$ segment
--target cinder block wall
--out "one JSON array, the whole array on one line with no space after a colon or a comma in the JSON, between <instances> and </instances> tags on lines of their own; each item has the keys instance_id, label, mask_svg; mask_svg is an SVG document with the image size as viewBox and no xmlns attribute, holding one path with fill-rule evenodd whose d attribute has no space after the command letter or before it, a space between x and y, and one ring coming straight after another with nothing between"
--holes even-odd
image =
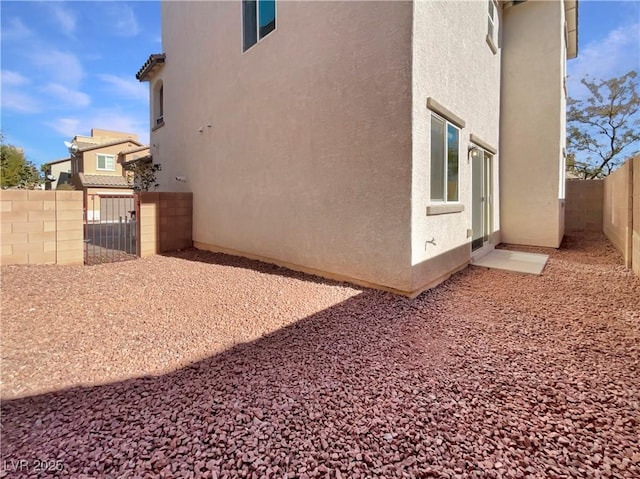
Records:
<instances>
[{"instance_id":1,"label":"cinder block wall","mask_svg":"<svg viewBox=\"0 0 640 479\"><path fill-rule=\"evenodd\" d=\"M636 275L640 276L640 155L638 155L633 159L632 168L633 172L632 179L632 218L633 222L632 233L632 268Z\"/></svg>"},{"instance_id":2,"label":"cinder block wall","mask_svg":"<svg viewBox=\"0 0 640 479\"><path fill-rule=\"evenodd\" d=\"M1 264L83 264L83 197L81 191L5 190L1 190L0 195L1 214L0 218L1 232Z\"/></svg>"},{"instance_id":3,"label":"cinder block wall","mask_svg":"<svg viewBox=\"0 0 640 479\"><path fill-rule=\"evenodd\" d=\"M604 181L600 180L566 180L566 187L565 216L565 232L568 233L582 231L592 231L601 232L603 229L603 207Z\"/></svg>"},{"instance_id":4,"label":"cinder block wall","mask_svg":"<svg viewBox=\"0 0 640 479\"><path fill-rule=\"evenodd\" d=\"M192 235L192 228L193 200L192 193L160 192L143 192L139 194L140 204L140 256L144 257L159 253L189 248L193 246Z\"/></svg>"},{"instance_id":5,"label":"cinder block wall","mask_svg":"<svg viewBox=\"0 0 640 479\"><path fill-rule=\"evenodd\" d=\"M614 246L622 253L626 267L630 268L632 264L632 219L633 209L632 197L633 161L629 160L610 175L604 179L603 223L603 231Z\"/></svg>"}]
</instances>

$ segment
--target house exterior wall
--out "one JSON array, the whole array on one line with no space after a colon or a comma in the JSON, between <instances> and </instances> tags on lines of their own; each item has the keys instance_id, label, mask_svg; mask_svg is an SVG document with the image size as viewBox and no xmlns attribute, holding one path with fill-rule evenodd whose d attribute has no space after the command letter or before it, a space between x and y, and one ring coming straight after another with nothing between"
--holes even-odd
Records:
<instances>
[{"instance_id":1,"label":"house exterior wall","mask_svg":"<svg viewBox=\"0 0 640 479\"><path fill-rule=\"evenodd\" d=\"M125 154L121 155L121 161L124 162L130 161L135 159L144 157L149 155L150 151L149 148L143 150Z\"/></svg>"},{"instance_id":2,"label":"house exterior wall","mask_svg":"<svg viewBox=\"0 0 640 479\"><path fill-rule=\"evenodd\" d=\"M71 161L70 159L67 161L54 163L49 165L50 170L50 174L56 178L55 181L51 181L46 183L46 190L55 190L59 184L60 180L63 180L63 183L69 183L71 176Z\"/></svg>"},{"instance_id":3,"label":"house exterior wall","mask_svg":"<svg viewBox=\"0 0 640 479\"><path fill-rule=\"evenodd\" d=\"M365 284L370 283L391 289L408 290L412 287L411 271L411 66L412 2L277 2L277 29L243 54L241 2L162 2L163 42L167 60L158 76L151 81L150 93L160 79L164 86L164 125L151 132L153 161L163 165L159 177L162 191L193 191L193 241L198 248L225 250Z\"/></svg>"},{"instance_id":4,"label":"house exterior wall","mask_svg":"<svg viewBox=\"0 0 640 479\"><path fill-rule=\"evenodd\" d=\"M501 206L501 240L507 243L559 247L564 231L564 183L563 150L565 143L565 93L563 81L566 52L564 28L564 2L530 1L503 10L502 87L500 144L501 162L500 186L503 199Z\"/></svg>"},{"instance_id":5,"label":"house exterior wall","mask_svg":"<svg viewBox=\"0 0 640 479\"><path fill-rule=\"evenodd\" d=\"M137 134L116 131L96 128L91 128L91 138L102 138L121 139L119 138L127 139L131 139L137 141L139 139ZM78 136L77 138L81 139L82 137Z\"/></svg>"},{"instance_id":6,"label":"house exterior wall","mask_svg":"<svg viewBox=\"0 0 640 479\"><path fill-rule=\"evenodd\" d=\"M494 148L499 148L500 79L500 16L496 25L498 38L497 53L493 52L487 42L488 2L462 2L414 2L412 82L413 99L412 103L413 131L412 151L413 155L411 239L412 290L417 290L441 281L452 272L468 263L471 258L471 246L467 231L471 226L471 165L467 155L471 134L478 136ZM431 111L426 107L429 96L466 122L459 134L459 203L463 205L463 211L447 214L427 215L426 207L435 204L430 201L430 152L431 144L430 131ZM493 222L491 243L498 243L500 228L498 176L500 169L501 151L493 157ZM496 12L501 16L501 7Z\"/></svg>"},{"instance_id":7,"label":"house exterior wall","mask_svg":"<svg viewBox=\"0 0 640 479\"><path fill-rule=\"evenodd\" d=\"M123 176L123 169L122 165L118 160L118 154L120 151L139 146L137 144L129 142L110 146L102 147L83 152L82 153L82 159L80 169L79 171L85 174L115 176ZM113 155L115 158L115 171L97 170L97 155L102 154Z\"/></svg>"}]
</instances>

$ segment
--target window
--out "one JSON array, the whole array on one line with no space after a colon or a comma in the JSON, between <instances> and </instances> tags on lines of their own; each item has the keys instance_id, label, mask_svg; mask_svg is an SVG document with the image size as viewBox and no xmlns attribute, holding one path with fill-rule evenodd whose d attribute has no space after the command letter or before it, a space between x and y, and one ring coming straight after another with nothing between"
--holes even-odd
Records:
<instances>
[{"instance_id":1,"label":"window","mask_svg":"<svg viewBox=\"0 0 640 479\"><path fill-rule=\"evenodd\" d=\"M431 201L458 202L458 180L459 158L459 132L458 128L446 121L435 115L432 115L431 120Z\"/></svg>"},{"instance_id":2,"label":"window","mask_svg":"<svg viewBox=\"0 0 640 479\"><path fill-rule=\"evenodd\" d=\"M493 2L493 0L488 0L488 34L492 40L493 38L494 40L495 20L496 8Z\"/></svg>"},{"instance_id":3,"label":"window","mask_svg":"<svg viewBox=\"0 0 640 479\"><path fill-rule=\"evenodd\" d=\"M242 0L242 7L243 33L243 51L247 50L275 29L276 25L276 4L275 0Z\"/></svg>"},{"instance_id":4,"label":"window","mask_svg":"<svg viewBox=\"0 0 640 479\"><path fill-rule=\"evenodd\" d=\"M164 125L163 108L164 99L163 88L163 84L162 80L158 80L154 87L153 109L154 115L153 114L154 121L152 127L158 127Z\"/></svg>"},{"instance_id":5,"label":"window","mask_svg":"<svg viewBox=\"0 0 640 479\"><path fill-rule=\"evenodd\" d=\"M115 171L115 156L113 155L97 154L97 170Z\"/></svg>"},{"instance_id":6,"label":"window","mask_svg":"<svg viewBox=\"0 0 640 479\"><path fill-rule=\"evenodd\" d=\"M496 46L498 43L497 39L498 35L498 8L494 0L488 0L488 30L486 39L489 46L493 53L497 53L497 48Z\"/></svg>"},{"instance_id":7,"label":"window","mask_svg":"<svg viewBox=\"0 0 640 479\"><path fill-rule=\"evenodd\" d=\"M158 116L156 120L157 123L163 122L163 85L161 85L159 89L158 95L159 107Z\"/></svg>"}]
</instances>

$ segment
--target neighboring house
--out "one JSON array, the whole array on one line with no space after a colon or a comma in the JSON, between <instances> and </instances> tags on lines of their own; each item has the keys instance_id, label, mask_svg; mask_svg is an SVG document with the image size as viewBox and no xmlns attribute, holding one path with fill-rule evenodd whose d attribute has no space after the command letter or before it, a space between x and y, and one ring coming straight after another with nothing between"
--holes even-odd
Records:
<instances>
[{"instance_id":1,"label":"neighboring house","mask_svg":"<svg viewBox=\"0 0 640 479\"><path fill-rule=\"evenodd\" d=\"M71 185L72 181L71 158L65 158L47 163L47 167L45 173L45 190L54 190L58 188L58 186L66 184Z\"/></svg>"},{"instance_id":2,"label":"neighboring house","mask_svg":"<svg viewBox=\"0 0 640 479\"><path fill-rule=\"evenodd\" d=\"M565 63L577 55L577 6L575 1L278 2L262 0L227 2L162 2L162 36L164 53L151 55L136 77L150 83L152 161L161 163L160 190L193 192L193 238L195 247L246 256L325 276L413 295L442 281L501 242L559 247L564 230Z\"/></svg>"},{"instance_id":3,"label":"neighboring house","mask_svg":"<svg viewBox=\"0 0 640 479\"><path fill-rule=\"evenodd\" d=\"M127 172L123 167L123 163L149 156L149 146L141 143L135 134L92 128L90 136L75 136L69 146L71 167L72 182L78 190L84 191L88 220L96 220L100 218L100 195L132 195L133 191L127 179Z\"/></svg>"}]
</instances>

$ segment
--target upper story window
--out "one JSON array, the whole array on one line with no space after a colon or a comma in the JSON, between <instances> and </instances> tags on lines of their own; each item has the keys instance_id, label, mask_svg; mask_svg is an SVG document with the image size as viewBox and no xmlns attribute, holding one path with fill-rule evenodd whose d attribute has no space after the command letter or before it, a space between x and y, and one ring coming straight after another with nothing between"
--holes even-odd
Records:
<instances>
[{"instance_id":1,"label":"upper story window","mask_svg":"<svg viewBox=\"0 0 640 479\"><path fill-rule=\"evenodd\" d=\"M431 119L431 201L453 202L457 202L459 198L458 178L459 164L459 129L452 124L436 115L432 114Z\"/></svg>"},{"instance_id":2,"label":"upper story window","mask_svg":"<svg viewBox=\"0 0 640 479\"><path fill-rule=\"evenodd\" d=\"M494 0L488 0L488 28L486 40L494 54L497 53L498 37L498 24L499 18L498 13L498 9L497 5Z\"/></svg>"},{"instance_id":3,"label":"upper story window","mask_svg":"<svg viewBox=\"0 0 640 479\"><path fill-rule=\"evenodd\" d=\"M247 50L271 32L276 28L276 0L242 0L243 39L243 51Z\"/></svg>"},{"instance_id":4,"label":"upper story window","mask_svg":"<svg viewBox=\"0 0 640 479\"><path fill-rule=\"evenodd\" d=\"M153 96L153 123L152 127L158 127L164 124L164 117L163 113L164 105L164 101L163 84L162 80L158 80L154 85Z\"/></svg>"},{"instance_id":5,"label":"upper story window","mask_svg":"<svg viewBox=\"0 0 640 479\"><path fill-rule=\"evenodd\" d=\"M115 171L115 155L97 154L97 165L96 169L98 170L111 171Z\"/></svg>"}]
</instances>

